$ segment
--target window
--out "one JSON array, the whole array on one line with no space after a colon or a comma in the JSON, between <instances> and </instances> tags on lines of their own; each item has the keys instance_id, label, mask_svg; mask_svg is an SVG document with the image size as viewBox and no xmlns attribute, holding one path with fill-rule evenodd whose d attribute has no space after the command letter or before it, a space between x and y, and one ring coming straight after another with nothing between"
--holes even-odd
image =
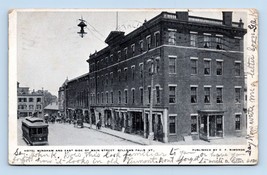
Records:
<instances>
[{"instance_id":1,"label":"window","mask_svg":"<svg viewBox=\"0 0 267 175\"><path fill-rule=\"evenodd\" d=\"M101 94L97 93L97 102L99 105L100 101L100 95Z\"/></svg>"},{"instance_id":2,"label":"window","mask_svg":"<svg viewBox=\"0 0 267 175\"><path fill-rule=\"evenodd\" d=\"M210 60L204 60L204 75L210 75L211 65L211 64Z\"/></svg>"},{"instance_id":3,"label":"window","mask_svg":"<svg viewBox=\"0 0 267 175\"><path fill-rule=\"evenodd\" d=\"M113 105L114 100L113 102L113 92L110 92L111 96L111 102Z\"/></svg>"},{"instance_id":4,"label":"window","mask_svg":"<svg viewBox=\"0 0 267 175\"><path fill-rule=\"evenodd\" d=\"M174 116L170 115L169 118L169 133L171 134L175 134L176 132L176 116Z\"/></svg>"},{"instance_id":5,"label":"window","mask_svg":"<svg viewBox=\"0 0 267 175\"><path fill-rule=\"evenodd\" d=\"M34 105L29 105L29 110L33 110L34 109Z\"/></svg>"},{"instance_id":6,"label":"window","mask_svg":"<svg viewBox=\"0 0 267 175\"><path fill-rule=\"evenodd\" d=\"M128 102L128 90L124 90L125 104L129 103Z\"/></svg>"},{"instance_id":7,"label":"window","mask_svg":"<svg viewBox=\"0 0 267 175\"><path fill-rule=\"evenodd\" d=\"M223 61L218 61L217 59L216 64L216 75L222 75L223 73Z\"/></svg>"},{"instance_id":8,"label":"window","mask_svg":"<svg viewBox=\"0 0 267 175\"><path fill-rule=\"evenodd\" d=\"M127 70L129 69L125 68L124 67L124 71L125 81L129 80L128 79Z\"/></svg>"},{"instance_id":9,"label":"window","mask_svg":"<svg viewBox=\"0 0 267 175\"><path fill-rule=\"evenodd\" d=\"M105 64L107 67L108 63L108 57L106 57L105 60Z\"/></svg>"},{"instance_id":10,"label":"window","mask_svg":"<svg viewBox=\"0 0 267 175\"><path fill-rule=\"evenodd\" d=\"M241 37L234 37L235 43L234 43L237 51L240 51L241 49L241 42L239 42L243 40L242 39Z\"/></svg>"},{"instance_id":11,"label":"window","mask_svg":"<svg viewBox=\"0 0 267 175\"><path fill-rule=\"evenodd\" d=\"M241 76L241 62L235 62L234 67L235 65L235 76Z\"/></svg>"},{"instance_id":12,"label":"window","mask_svg":"<svg viewBox=\"0 0 267 175\"><path fill-rule=\"evenodd\" d=\"M204 87L204 103L210 103L210 88L212 87Z\"/></svg>"},{"instance_id":13,"label":"window","mask_svg":"<svg viewBox=\"0 0 267 175\"><path fill-rule=\"evenodd\" d=\"M101 96L101 101L103 105L104 102L104 93L102 91Z\"/></svg>"},{"instance_id":14,"label":"window","mask_svg":"<svg viewBox=\"0 0 267 175\"><path fill-rule=\"evenodd\" d=\"M198 66L197 68L198 64L197 57L196 59L194 58L195 59L191 58L190 60L191 64L191 75L196 75L197 74Z\"/></svg>"},{"instance_id":15,"label":"window","mask_svg":"<svg viewBox=\"0 0 267 175\"><path fill-rule=\"evenodd\" d=\"M109 101L108 98L109 100L108 93L108 92L106 92L106 102L108 105Z\"/></svg>"},{"instance_id":16,"label":"window","mask_svg":"<svg viewBox=\"0 0 267 175\"><path fill-rule=\"evenodd\" d=\"M119 69L118 72L118 81L121 82L121 69Z\"/></svg>"},{"instance_id":17,"label":"window","mask_svg":"<svg viewBox=\"0 0 267 175\"><path fill-rule=\"evenodd\" d=\"M217 101L216 99L217 103L223 103L222 96L222 87L217 87L216 89L217 95L217 99L216 97Z\"/></svg>"},{"instance_id":18,"label":"window","mask_svg":"<svg viewBox=\"0 0 267 175\"><path fill-rule=\"evenodd\" d=\"M134 82L135 76L135 66L132 66L131 69L132 79Z\"/></svg>"},{"instance_id":19,"label":"window","mask_svg":"<svg viewBox=\"0 0 267 175\"><path fill-rule=\"evenodd\" d=\"M195 115L191 115L191 133L196 133L197 131L197 116Z\"/></svg>"},{"instance_id":20,"label":"window","mask_svg":"<svg viewBox=\"0 0 267 175\"><path fill-rule=\"evenodd\" d=\"M142 39L139 43L140 43L140 52L142 53L144 50L144 43Z\"/></svg>"},{"instance_id":21,"label":"window","mask_svg":"<svg viewBox=\"0 0 267 175\"><path fill-rule=\"evenodd\" d=\"M121 91L118 91L118 103L121 104Z\"/></svg>"},{"instance_id":22,"label":"window","mask_svg":"<svg viewBox=\"0 0 267 175\"><path fill-rule=\"evenodd\" d=\"M134 105L135 101L135 89L132 89L132 102Z\"/></svg>"},{"instance_id":23,"label":"window","mask_svg":"<svg viewBox=\"0 0 267 175\"><path fill-rule=\"evenodd\" d=\"M127 59L128 52L128 48L125 48L124 51L124 59Z\"/></svg>"},{"instance_id":24,"label":"window","mask_svg":"<svg viewBox=\"0 0 267 175\"><path fill-rule=\"evenodd\" d=\"M139 64L140 70L140 78L143 78L143 72L144 68L143 63L141 63Z\"/></svg>"},{"instance_id":25,"label":"window","mask_svg":"<svg viewBox=\"0 0 267 175\"><path fill-rule=\"evenodd\" d=\"M113 79L113 72L111 72L110 75L110 84L112 85L114 80Z\"/></svg>"},{"instance_id":26,"label":"window","mask_svg":"<svg viewBox=\"0 0 267 175\"><path fill-rule=\"evenodd\" d=\"M190 46L195 47L197 46L197 34L199 33L195 32L190 32Z\"/></svg>"},{"instance_id":27,"label":"window","mask_svg":"<svg viewBox=\"0 0 267 175\"><path fill-rule=\"evenodd\" d=\"M151 100L151 88L152 87L148 86L148 101L150 104Z\"/></svg>"},{"instance_id":28,"label":"window","mask_svg":"<svg viewBox=\"0 0 267 175\"><path fill-rule=\"evenodd\" d=\"M169 31L169 33L168 44L173 45L175 45L176 41L175 31Z\"/></svg>"},{"instance_id":29,"label":"window","mask_svg":"<svg viewBox=\"0 0 267 175\"><path fill-rule=\"evenodd\" d=\"M113 60L113 54L111 54L110 57L110 61L112 64Z\"/></svg>"},{"instance_id":30,"label":"window","mask_svg":"<svg viewBox=\"0 0 267 175\"><path fill-rule=\"evenodd\" d=\"M203 47L206 48L210 48L211 46L211 38L210 34L206 34L208 35L204 35L204 43Z\"/></svg>"},{"instance_id":31,"label":"window","mask_svg":"<svg viewBox=\"0 0 267 175\"><path fill-rule=\"evenodd\" d=\"M156 103L159 104L160 102L160 90L159 86L156 86Z\"/></svg>"},{"instance_id":32,"label":"window","mask_svg":"<svg viewBox=\"0 0 267 175\"><path fill-rule=\"evenodd\" d=\"M235 88L235 103L241 103L241 88L237 87L239 88Z\"/></svg>"},{"instance_id":33,"label":"window","mask_svg":"<svg viewBox=\"0 0 267 175\"><path fill-rule=\"evenodd\" d=\"M140 101L142 105L143 103L143 99L144 93L143 88L140 88Z\"/></svg>"},{"instance_id":34,"label":"window","mask_svg":"<svg viewBox=\"0 0 267 175\"><path fill-rule=\"evenodd\" d=\"M37 98L37 102L41 102L41 98ZM25 100L24 102L26 102Z\"/></svg>"},{"instance_id":35,"label":"window","mask_svg":"<svg viewBox=\"0 0 267 175\"><path fill-rule=\"evenodd\" d=\"M117 53L118 57L118 61L122 60L121 59L121 51L118 51Z\"/></svg>"},{"instance_id":36,"label":"window","mask_svg":"<svg viewBox=\"0 0 267 175\"><path fill-rule=\"evenodd\" d=\"M235 117L235 130L240 130L241 128L240 121L241 115L240 114L236 114Z\"/></svg>"},{"instance_id":37,"label":"window","mask_svg":"<svg viewBox=\"0 0 267 175\"><path fill-rule=\"evenodd\" d=\"M191 86L191 103L197 103L197 87L195 86Z\"/></svg>"},{"instance_id":38,"label":"window","mask_svg":"<svg viewBox=\"0 0 267 175\"><path fill-rule=\"evenodd\" d=\"M223 124L222 117L223 116L220 115L216 116L216 127L217 131L222 131L223 127L222 126Z\"/></svg>"},{"instance_id":39,"label":"window","mask_svg":"<svg viewBox=\"0 0 267 175\"><path fill-rule=\"evenodd\" d=\"M132 56L136 55L135 54L135 44L131 45Z\"/></svg>"},{"instance_id":40,"label":"window","mask_svg":"<svg viewBox=\"0 0 267 175\"><path fill-rule=\"evenodd\" d=\"M106 86L108 86L109 78L108 79L108 74L104 75L106 76Z\"/></svg>"},{"instance_id":41,"label":"window","mask_svg":"<svg viewBox=\"0 0 267 175\"><path fill-rule=\"evenodd\" d=\"M151 48L151 36L147 36L146 38L147 42L147 50L150 50Z\"/></svg>"},{"instance_id":42,"label":"window","mask_svg":"<svg viewBox=\"0 0 267 175\"><path fill-rule=\"evenodd\" d=\"M160 38L160 34L161 33L157 32L155 34L155 46L158 47L159 46Z\"/></svg>"},{"instance_id":43,"label":"window","mask_svg":"<svg viewBox=\"0 0 267 175\"><path fill-rule=\"evenodd\" d=\"M169 57L169 73L176 73L176 57Z\"/></svg>"},{"instance_id":44,"label":"window","mask_svg":"<svg viewBox=\"0 0 267 175\"><path fill-rule=\"evenodd\" d=\"M216 35L216 49L220 50L223 49L223 36L221 35Z\"/></svg>"},{"instance_id":45,"label":"window","mask_svg":"<svg viewBox=\"0 0 267 175\"><path fill-rule=\"evenodd\" d=\"M160 58L156 59L156 71L155 69L156 72L154 73L159 73L160 69L160 59L158 59Z\"/></svg>"},{"instance_id":46,"label":"window","mask_svg":"<svg viewBox=\"0 0 267 175\"><path fill-rule=\"evenodd\" d=\"M41 109L41 105L36 105L36 109L39 109L37 110Z\"/></svg>"},{"instance_id":47,"label":"window","mask_svg":"<svg viewBox=\"0 0 267 175\"><path fill-rule=\"evenodd\" d=\"M33 98L29 98L29 102L33 102L35 100Z\"/></svg>"},{"instance_id":48,"label":"window","mask_svg":"<svg viewBox=\"0 0 267 175\"><path fill-rule=\"evenodd\" d=\"M176 86L169 86L169 103L176 103Z\"/></svg>"}]
</instances>

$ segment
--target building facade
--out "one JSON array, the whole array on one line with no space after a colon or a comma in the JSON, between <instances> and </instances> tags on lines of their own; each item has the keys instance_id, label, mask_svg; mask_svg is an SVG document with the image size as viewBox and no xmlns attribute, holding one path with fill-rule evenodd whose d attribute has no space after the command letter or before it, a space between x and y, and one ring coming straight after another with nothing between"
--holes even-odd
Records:
<instances>
[{"instance_id":1,"label":"building facade","mask_svg":"<svg viewBox=\"0 0 267 175\"><path fill-rule=\"evenodd\" d=\"M17 103L18 107L17 110L17 114L18 118L22 117L33 116L34 112L38 117L42 117L43 113L43 94L39 92L33 92L35 91L30 92L29 89L29 87L21 87L20 88L19 83L17 83Z\"/></svg>"},{"instance_id":2,"label":"building facade","mask_svg":"<svg viewBox=\"0 0 267 175\"><path fill-rule=\"evenodd\" d=\"M208 140L230 136L244 136L246 130L244 108L244 68L243 39L246 32L242 21L232 22L232 12L222 12L222 20L192 16L185 12L179 12L173 13L163 12L158 15L127 35L120 31L112 31L105 41L109 46L91 55L87 61L89 65L89 72L86 76L88 85L88 100L85 106L89 108L92 120L101 122L102 126L128 133L135 134L148 138L149 133L154 132L154 139L164 142L182 141L185 137ZM78 97L78 82L73 81L74 93ZM73 99L67 98L67 103L74 104ZM150 116L152 111L152 119Z\"/></svg>"}]
</instances>

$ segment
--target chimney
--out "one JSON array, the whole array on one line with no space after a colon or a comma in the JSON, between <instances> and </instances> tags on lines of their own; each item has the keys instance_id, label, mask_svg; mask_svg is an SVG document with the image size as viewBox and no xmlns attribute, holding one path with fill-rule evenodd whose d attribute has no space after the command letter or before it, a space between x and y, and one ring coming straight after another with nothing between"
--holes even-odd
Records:
<instances>
[{"instance_id":1,"label":"chimney","mask_svg":"<svg viewBox=\"0 0 267 175\"><path fill-rule=\"evenodd\" d=\"M176 17L178 20L187 21L188 21L188 12L186 11L187 12L182 11L184 12L176 12Z\"/></svg>"},{"instance_id":2,"label":"chimney","mask_svg":"<svg viewBox=\"0 0 267 175\"><path fill-rule=\"evenodd\" d=\"M223 19L223 25L230 26L232 26L232 12L230 11L224 11L223 13L222 11Z\"/></svg>"}]
</instances>

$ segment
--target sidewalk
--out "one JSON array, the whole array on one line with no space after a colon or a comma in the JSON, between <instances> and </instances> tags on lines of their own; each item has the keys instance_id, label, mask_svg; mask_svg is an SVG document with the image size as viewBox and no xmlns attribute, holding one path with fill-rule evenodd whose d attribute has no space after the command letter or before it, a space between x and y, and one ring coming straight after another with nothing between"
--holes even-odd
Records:
<instances>
[{"instance_id":1,"label":"sidewalk","mask_svg":"<svg viewBox=\"0 0 267 175\"><path fill-rule=\"evenodd\" d=\"M128 141L142 145L150 145L149 142L149 140L140 136L136 135L128 134L129 133L124 133L120 131L113 130L108 128L101 127L100 130L98 130L96 129L96 125L92 125L92 129L96 130L103 133L108 134L112 136L114 136ZM162 145L165 143L154 141L152 141L151 145ZM84 127L90 128L90 124L86 123L84 123Z\"/></svg>"}]
</instances>

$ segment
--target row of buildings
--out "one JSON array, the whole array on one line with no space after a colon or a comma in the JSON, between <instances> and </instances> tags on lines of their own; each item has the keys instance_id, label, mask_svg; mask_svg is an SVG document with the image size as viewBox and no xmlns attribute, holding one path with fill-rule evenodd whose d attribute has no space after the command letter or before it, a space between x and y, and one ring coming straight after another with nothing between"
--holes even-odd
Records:
<instances>
[{"instance_id":1,"label":"row of buildings","mask_svg":"<svg viewBox=\"0 0 267 175\"><path fill-rule=\"evenodd\" d=\"M94 124L100 120L102 126L132 134L137 134L148 139L149 133L154 133L154 139L164 142L182 141L185 137L208 140L230 136L244 136L246 131L246 119L244 101L245 86L244 71L244 51L243 47L245 31L243 21L232 22L232 12L222 12L222 20L192 16L185 12L179 12L173 13L163 12L150 20L144 22L142 26L126 35L120 31L112 31L105 41L108 46L90 56L87 62L89 66L89 72L71 80L66 80L59 89L59 109L63 115L69 118L83 116L85 120Z\"/></svg>"}]
</instances>

